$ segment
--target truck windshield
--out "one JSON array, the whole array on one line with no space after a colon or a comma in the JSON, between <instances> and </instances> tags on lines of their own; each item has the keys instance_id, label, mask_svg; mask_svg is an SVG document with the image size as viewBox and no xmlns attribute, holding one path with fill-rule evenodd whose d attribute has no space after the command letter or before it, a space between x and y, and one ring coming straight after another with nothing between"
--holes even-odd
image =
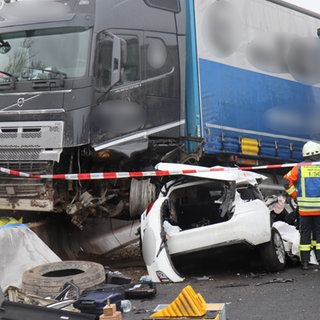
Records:
<instances>
[{"instance_id":1,"label":"truck windshield","mask_svg":"<svg viewBox=\"0 0 320 320\"><path fill-rule=\"evenodd\" d=\"M40 79L71 78L84 76L87 70L89 50L91 34L91 29L80 27L66 27L60 28L22 31L2 34L0 36L0 81L11 81L12 77L17 81L24 81Z\"/></svg>"}]
</instances>

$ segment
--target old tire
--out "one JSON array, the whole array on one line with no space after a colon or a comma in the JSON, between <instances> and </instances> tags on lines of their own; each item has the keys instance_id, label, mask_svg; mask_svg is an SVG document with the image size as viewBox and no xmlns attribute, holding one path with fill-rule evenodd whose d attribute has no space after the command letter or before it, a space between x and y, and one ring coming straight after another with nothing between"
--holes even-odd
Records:
<instances>
[{"instance_id":1,"label":"old tire","mask_svg":"<svg viewBox=\"0 0 320 320\"><path fill-rule=\"evenodd\" d=\"M265 243L260 246L260 253L262 262L266 270L272 272L277 272L282 270L285 268L286 258L286 254L282 239L280 234L275 228L271 228L271 239L269 242Z\"/></svg>"},{"instance_id":2,"label":"old tire","mask_svg":"<svg viewBox=\"0 0 320 320\"><path fill-rule=\"evenodd\" d=\"M37 295L43 297L55 297L60 293L65 283L73 281L72 282L79 287L80 291L105 282L105 271L103 266L97 263L85 261L64 261L60 262L50 263L41 265L28 270L23 273L22 282L22 289L27 293Z\"/></svg>"}]
</instances>

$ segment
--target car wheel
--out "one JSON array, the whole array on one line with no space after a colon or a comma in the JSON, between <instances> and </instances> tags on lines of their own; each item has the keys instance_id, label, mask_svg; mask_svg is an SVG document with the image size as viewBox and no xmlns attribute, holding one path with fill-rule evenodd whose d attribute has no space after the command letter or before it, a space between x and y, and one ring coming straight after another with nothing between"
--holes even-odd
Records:
<instances>
[{"instance_id":1,"label":"car wheel","mask_svg":"<svg viewBox=\"0 0 320 320\"><path fill-rule=\"evenodd\" d=\"M87 261L61 261L63 262L58 262L43 264L28 270L23 273L22 286L26 293L46 297L55 297L60 293L64 285L68 282L72 282L79 288L81 292L86 289L105 282L105 272L104 268L101 264Z\"/></svg>"},{"instance_id":2,"label":"car wheel","mask_svg":"<svg viewBox=\"0 0 320 320\"><path fill-rule=\"evenodd\" d=\"M286 261L286 255L285 250L281 236L279 232L275 228L271 228L271 239L269 242L265 243L260 246L260 253L262 262L267 271L274 272L280 271L284 269Z\"/></svg>"}]
</instances>

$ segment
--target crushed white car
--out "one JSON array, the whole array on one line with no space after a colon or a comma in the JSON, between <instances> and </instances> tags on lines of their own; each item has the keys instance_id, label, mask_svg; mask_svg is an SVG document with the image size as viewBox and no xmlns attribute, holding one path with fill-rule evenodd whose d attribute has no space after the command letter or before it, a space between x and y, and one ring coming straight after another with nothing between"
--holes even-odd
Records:
<instances>
[{"instance_id":1,"label":"crushed white car","mask_svg":"<svg viewBox=\"0 0 320 320\"><path fill-rule=\"evenodd\" d=\"M266 205L259 189L259 184L265 177L259 174L230 168L226 168L222 171L208 171L209 168L186 165L162 163L157 165L157 170L176 170L196 169L201 172L176 177L164 184L158 197L141 216L141 236L143 257L152 281L157 282L176 282L183 281L184 277L175 269L171 258L197 252L207 252L207 250L239 244L245 244L249 246L256 247L260 250L263 264L268 271L281 271L285 266L286 253L280 233L271 226L270 210Z\"/></svg>"}]
</instances>

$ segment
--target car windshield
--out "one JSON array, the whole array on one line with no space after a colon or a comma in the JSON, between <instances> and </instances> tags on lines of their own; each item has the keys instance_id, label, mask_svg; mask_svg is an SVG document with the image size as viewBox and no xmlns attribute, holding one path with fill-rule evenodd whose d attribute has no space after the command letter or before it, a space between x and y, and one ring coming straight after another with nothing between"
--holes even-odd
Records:
<instances>
[{"instance_id":1,"label":"car windshield","mask_svg":"<svg viewBox=\"0 0 320 320\"><path fill-rule=\"evenodd\" d=\"M91 29L80 27L66 27L60 28L22 31L2 34L0 36L0 81L10 81L13 79L16 81L24 81L40 79L71 78L84 76L86 72L89 52Z\"/></svg>"}]
</instances>

